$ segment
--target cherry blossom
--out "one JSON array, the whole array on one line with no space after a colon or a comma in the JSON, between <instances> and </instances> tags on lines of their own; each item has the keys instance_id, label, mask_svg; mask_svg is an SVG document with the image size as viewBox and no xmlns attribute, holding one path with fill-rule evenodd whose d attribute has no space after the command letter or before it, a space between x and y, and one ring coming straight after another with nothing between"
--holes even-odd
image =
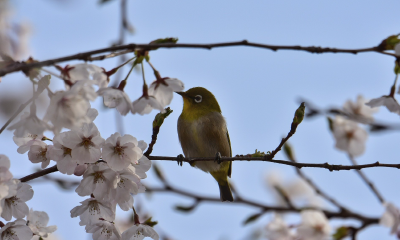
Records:
<instances>
[{"instance_id":1,"label":"cherry blossom","mask_svg":"<svg viewBox=\"0 0 400 240\"><path fill-rule=\"evenodd\" d=\"M322 240L329 239L329 236L331 229L329 222L325 215L321 211L315 210L302 210L301 215L302 221L297 230L297 234L300 239L309 240Z\"/></svg>"},{"instance_id":2,"label":"cherry blossom","mask_svg":"<svg viewBox=\"0 0 400 240\"><path fill-rule=\"evenodd\" d=\"M171 103L173 97L173 93L177 91L182 91L184 90L184 86L183 82L175 78L160 78L152 83L149 88L148 91L149 95L154 96L159 102L162 106L163 108Z\"/></svg>"},{"instance_id":3,"label":"cherry blossom","mask_svg":"<svg viewBox=\"0 0 400 240\"><path fill-rule=\"evenodd\" d=\"M86 115L90 107L90 105L87 99L73 91L72 90L66 91L60 91L55 93L51 96L50 103L43 121L51 121L54 127L54 132L59 133L63 127L71 129L74 127L80 127L84 123L90 122Z\"/></svg>"},{"instance_id":4,"label":"cherry blossom","mask_svg":"<svg viewBox=\"0 0 400 240\"><path fill-rule=\"evenodd\" d=\"M67 132L62 132L64 133L57 134L53 139L53 145L48 151L48 155L50 159L56 161L57 163L57 169L62 173L70 175L74 173L75 169L78 164L78 160L73 160L71 154L72 149L66 147L63 141L67 136Z\"/></svg>"},{"instance_id":5,"label":"cherry blossom","mask_svg":"<svg viewBox=\"0 0 400 240\"><path fill-rule=\"evenodd\" d=\"M152 162L145 156L143 155L139 160L137 164L132 164L132 165L134 168L134 173L140 177L141 179L145 179L147 177L146 173L151 167Z\"/></svg>"},{"instance_id":6,"label":"cherry blossom","mask_svg":"<svg viewBox=\"0 0 400 240\"><path fill-rule=\"evenodd\" d=\"M94 240L119 240L121 239L121 235L119 231L116 227L114 223L105 220L101 220L96 223L92 225L87 225L85 229L89 233L93 233L92 237L93 237Z\"/></svg>"},{"instance_id":7,"label":"cherry blossom","mask_svg":"<svg viewBox=\"0 0 400 240\"><path fill-rule=\"evenodd\" d=\"M33 234L31 229L26 225L26 221L22 219L18 219L13 222L8 222L5 226L0 229L0 239L5 240L29 240L31 239Z\"/></svg>"},{"instance_id":8,"label":"cherry blossom","mask_svg":"<svg viewBox=\"0 0 400 240\"><path fill-rule=\"evenodd\" d=\"M48 145L43 142L39 142L38 144L33 145L30 147L30 151L28 152L28 156L29 160L33 163L42 163L41 166L42 169L46 168L49 165L50 161L49 152L46 150L48 150L47 146Z\"/></svg>"},{"instance_id":9,"label":"cherry blossom","mask_svg":"<svg viewBox=\"0 0 400 240\"><path fill-rule=\"evenodd\" d=\"M77 206L73 208L70 212L72 218L80 216L80 224L81 226L94 224L99 221L100 218L102 218L109 221L113 221L115 218L115 207L113 208L109 202L102 201L95 198L90 198L81 202L81 206Z\"/></svg>"},{"instance_id":10,"label":"cherry blossom","mask_svg":"<svg viewBox=\"0 0 400 240\"><path fill-rule=\"evenodd\" d=\"M0 184L0 199L3 200L6 198L8 198L16 195L19 182L19 180L15 179L11 179L3 183L2 181ZM0 210L0 214L2 213L3 209L3 202L1 202Z\"/></svg>"},{"instance_id":11,"label":"cherry blossom","mask_svg":"<svg viewBox=\"0 0 400 240\"><path fill-rule=\"evenodd\" d=\"M138 113L142 115L150 113L153 109L157 109L161 111L161 112L165 112L163 105L153 96L149 95L148 92L147 86L148 85L144 84L143 89L143 95L132 103L132 109L131 111L133 114Z\"/></svg>"},{"instance_id":12,"label":"cherry blossom","mask_svg":"<svg viewBox=\"0 0 400 240\"><path fill-rule=\"evenodd\" d=\"M82 180L79 185L75 191L81 196L85 196L93 194L97 199L102 199L109 196L109 192L117 187L117 184L119 180L116 172L109 168L107 164L103 162L98 163L89 165L88 168L84 174Z\"/></svg>"},{"instance_id":13,"label":"cherry blossom","mask_svg":"<svg viewBox=\"0 0 400 240\"><path fill-rule=\"evenodd\" d=\"M393 204L389 202L390 203L384 203L384 205L386 208L386 210L381 217L379 223L380 224L387 227L391 228L391 234L393 234L397 233L398 230L400 225L400 210Z\"/></svg>"},{"instance_id":14,"label":"cherry blossom","mask_svg":"<svg viewBox=\"0 0 400 240\"><path fill-rule=\"evenodd\" d=\"M81 63L76 65L68 66L68 65L63 69L62 74L65 77L73 83L83 80L93 80L95 84L99 86L100 87L106 87L106 86L108 82L108 78L106 74L105 73L104 69L95 65L86 63Z\"/></svg>"},{"instance_id":15,"label":"cherry blossom","mask_svg":"<svg viewBox=\"0 0 400 240\"><path fill-rule=\"evenodd\" d=\"M47 226L49 221L49 217L47 213L42 211L33 211L31 208L27 217L28 225L34 234L44 238L48 237L48 233L51 233L57 230L57 226L53 225L51 226Z\"/></svg>"},{"instance_id":16,"label":"cherry blossom","mask_svg":"<svg viewBox=\"0 0 400 240\"><path fill-rule=\"evenodd\" d=\"M144 192L144 186L140 182L140 178L134 172L134 167L129 167L117 172L119 177L119 181L116 188L110 191L110 195L109 199L111 199L119 205L122 210L127 211L132 208L133 204L133 198L131 194L136 194L140 192Z\"/></svg>"},{"instance_id":17,"label":"cherry blossom","mask_svg":"<svg viewBox=\"0 0 400 240\"><path fill-rule=\"evenodd\" d=\"M128 134L122 136L117 132L113 134L106 140L102 150L103 160L107 162L111 169L118 171L122 170L128 166L132 163L136 164L142 156L142 150L138 146L138 142L136 138Z\"/></svg>"},{"instance_id":18,"label":"cherry blossom","mask_svg":"<svg viewBox=\"0 0 400 240\"><path fill-rule=\"evenodd\" d=\"M294 240L295 238L294 234L288 226L284 221L281 215L277 214L275 214L273 220L267 224L266 229L265 227L266 232L266 236L268 240Z\"/></svg>"},{"instance_id":19,"label":"cherry blossom","mask_svg":"<svg viewBox=\"0 0 400 240\"><path fill-rule=\"evenodd\" d=\"M10 196L11 194L5 198L1 200L1 204L3 209L3 211L1 215L5 220L10 221L12 217L19 218L23 218L29 214L29 209L25 202L30 200L33 196L33 191L30 185L20 182L18 184L17 191L16 195Z\"/></svg>"},{"instance_id":20,"label":"cherry blossom","mask_svg":"<svg viewBox=\"0 0 400 240\"><path fill-rule=\"evenodd\" d=\"M0 154L0 183L2 183L7 181L11 179L12 179L13 175L12 174L9 170L10 166L10 161L8 157L6 155Z\"/></svg>"},{"instance_id":21,"label":"cherry blossom","mask_svg":"<svg viewBox=\"0 0 400 240\"><path fill-rule=\"evenodd\" d=\"M338 115L333 122L333 134L335 138L336 142L335 147L341 150L346 152L354 157L363 154L365 150L365 143L368 137L367 132L356 123L352 121L346 119Z\"/></svg>"},{"instance_id":22,"label":"cherry blossom","mask_svg":"<svg viewBox=\"0 0 400 240\"><path fill-rule=\"evenodd\" d=\"M84 123L81 129L68 132L66 136L63 140L64 146L71 149L71 153L72 159L77 161L81 164L88 163L93 163L99 160L101 156L101 152L100 148L104 145L104 139L100 135L98 130L94 123Z\"/></svg>"},{"instance_id":23,"label":"cherry blossom","mask_svg":"<svg viewBox=\"0 0 400 240\"><path fill-rule=\"evenodd\" d=\"M400 56L400 43L399 43L397 44L396 44L394 49L395 51L395 56L396 54L399 58Z\"/></svg>"},{"instance_id":24,"label":"cherry blossom","mask_svg":"<svg viewBox=\"0 0 400 240\"><path fill-rule=\"evenodd\" d=\"M128 112L132 111L132 104L130 99L128 95L122 90L117 89L113 88L100 88L97 93L101 96L103 96L103 101L104 105L110 108L115 108L119 111L121 115L127 115Z\"/></svg>"},{"instance_id":25,"label":"cherry blossom","mask_svg":"<svg viewBox=\"0 0 400 240\"><path fill-rule=\"evenodd\" d=\"M394 97L385 95L382 97L370 100L366 105L371 107L372 108L381 106L385 106L390 112L392 112L400 114L400 106Z\"/></svg>"},{"instance_id":26,"label":"cherry blossom","mask_svg":"<svg viewBox=\"0 0 400 240\"><path fill-rule=\"evenodd\" d=\"M41 142L42 142L43 135L27 134L22 137L16 137L14 131L14 135L13 140L16 145L20 147L17 150L18 153L22 154L28 151L32 145L37 145Z\"/></svg>"},{"instance_id":27,"label":"cherry blossom","mask_svg":"<svg viewBox=\"0 0 400 240\"><path fill-rule=\"evenodd\" d=\"M155 230L151 227L147 225L143 224L135 224L127 230L122 233L122 240L141 240L145 238L145 237L149 237L155 240L159 240L159 236Z\"/></svg>"},{"instance_id":28,"label":"cherry blossom","mask_svg":"<svg viewBox=\"0 0 400 240\"><path fill-rule=\"evenodd\" d=\"M15 129L14 135L17 137L22 137L26 135L26 134L41 135L45 130L50 129L50 126L45 122L39 119L36 115L36 107L35 103L32 103L30 107L30 113L26 112L25 113L21 115L21 120L7 128L9 129L7 130L13 130Z\"/></svg>"},{"instance_id":29,"label":"cherry blossom","mask_svg":"<svg viewBox=\"0 0 400 240\"><path fill-rule=\"evenodd\" d=\"M346 113L355 120L358 120L362 122L368 122L373 121L373 114L377 112L380 108L372 108L365 105L369 101L362 96L363 95L358 95L357 98L356 102L354 102L350 100L346 101L343 107L344 112Z\"/></svg>"}]
</instances>

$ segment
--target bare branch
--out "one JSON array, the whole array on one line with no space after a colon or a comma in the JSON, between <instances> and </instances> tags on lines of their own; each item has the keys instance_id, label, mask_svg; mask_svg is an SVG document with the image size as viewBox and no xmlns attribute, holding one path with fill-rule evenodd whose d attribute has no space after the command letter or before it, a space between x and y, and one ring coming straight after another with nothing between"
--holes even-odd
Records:
<instances>
[{"instance_id":1,"label":"bare branch","mask_svg":"<svg viewBox=\"0 0 400 240\"><path fill-rule=\"evenodd\" d=\"M115 56L120 55L120 53L114 53L118 51L124 51L124 53L130 52L134 52L136 50L154 50L160 48L191 48L210 49L223 47L240 46L247 46L272 50L274 51L281 50L292 50L305 51L311 53L349 53L354 54L366 52L374 52L395 57L395 54L383 51L382 51L377 47L364 48L358 49L344 49L324 47L309 46L307 47L295 45L291 46L275 45L262 44L250 42L246 40L241 41L209 44L188 44L184 43L144 44L136 44L134 43L104 48L72 55L28 64L24 62L16 62L0 70L0 76L3 76L9 73L34 68L53 65L57 63L73 60L82 60L86 61L95 60L101 60L105 58L112 57L113 55L108 54L104 56L100 56L93 58L93 55L109 52L113 52Z\"/></svg>"},{"instance_id":2,"label":"bare branch","mask_svg":"<svg viewBox=\"0 0 400 240\"><path fill-rule=\"evenodd\" d=\"M356 171L362 179L376 196L381 203L383 204L385 201L383 197L376 187L375 186L362 171L358 169ZM349 158L353 165L357 165L357 161L350 155L349 154Z\"/></svg>"}]
</instances>

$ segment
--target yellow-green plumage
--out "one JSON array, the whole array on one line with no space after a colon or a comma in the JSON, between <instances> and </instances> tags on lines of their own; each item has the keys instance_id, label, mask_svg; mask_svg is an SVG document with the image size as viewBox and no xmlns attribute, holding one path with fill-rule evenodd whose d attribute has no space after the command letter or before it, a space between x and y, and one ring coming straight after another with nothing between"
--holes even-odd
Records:
<instances>
[{"instance_id":1,"label":"yellow-green plumage","mask_svg":"<svg viewBox=\"0 0 400 240\"><path fill-rule=\"evenodd\" d=\"M195 87L185 92L177 93L183 96L184 103L183 110L178 120L178 133L180 142L185 156L189 158L202 157L215 157L218 151L222 156L231 157L232 155L230 141L225 119L222 115L219 105L213 94L206 89L199 87ZM227 178L231 176L232 166L232 162L223 162L219 164L216 162L209 161L205 162L197 162L191 163L191 165L211 174L219 184L221 201L233 201L233 199Z\"/></svg>"}]
</instances>

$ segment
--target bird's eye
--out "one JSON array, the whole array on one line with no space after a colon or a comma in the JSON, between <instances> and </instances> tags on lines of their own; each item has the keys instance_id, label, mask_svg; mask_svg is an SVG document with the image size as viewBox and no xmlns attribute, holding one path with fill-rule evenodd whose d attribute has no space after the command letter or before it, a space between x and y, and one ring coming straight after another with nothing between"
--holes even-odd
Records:
<instances>
[{"instance_id":1,"label":"bird's eye","mask_svg":"<svg viewBox=\"0 0 400 240\"><path fill-rule=\"evenodd\" d=\"M198 103L202 102L202 96L200 95L196 95L194 99L196 103Z\"/></svg>"}]
</instances>

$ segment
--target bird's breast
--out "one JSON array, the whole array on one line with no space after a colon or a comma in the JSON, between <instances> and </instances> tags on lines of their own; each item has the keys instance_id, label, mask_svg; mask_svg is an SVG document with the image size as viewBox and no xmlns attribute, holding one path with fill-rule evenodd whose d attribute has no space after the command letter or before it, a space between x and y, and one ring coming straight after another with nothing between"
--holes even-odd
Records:
<instances>
[{"instance_id":1,"label":"bird's breast","mask_svg":"<svg viewBox=\"0 0 400 240\"><path fill-rule=\"evenodd\" d=\"M226 121L220 112L213 112L190 122L181 115L178 121L178 133L180 142L185 156L190 158L203 157L215 157L217 152L220 152L222 156L230 156L230 147L227 135L227 130ZM195 162L195 166L207 172L217 171L222 167L226 167L227 162L220 164L213 162Z\"/></svg>"}]
</instances>

